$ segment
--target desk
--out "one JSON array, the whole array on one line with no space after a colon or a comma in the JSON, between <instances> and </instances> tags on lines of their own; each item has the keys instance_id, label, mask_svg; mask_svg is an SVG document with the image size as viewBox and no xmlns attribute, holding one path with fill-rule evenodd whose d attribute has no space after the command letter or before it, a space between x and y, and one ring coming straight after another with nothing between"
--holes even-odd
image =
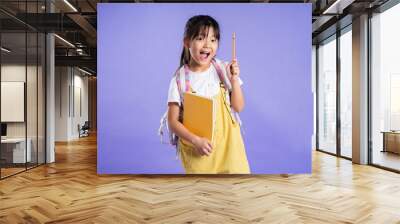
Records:
<instances>
[{"instance_id":1,"label":"desk","mask_svg":"<svg viewBox=\"0 0 400 224\"><path fill-rule=\"evenodd\" d=\"M1 139L1 153L2 159L5 159L6 163L20 163L31 162L31 148L32 142L30 138L27 138L27 149L25 154L25 138L7 138L5 139ZM27 161L24 160L27 158Z\"/></svg>"},{"instance_id":2,"label":"desk","mask_svg":"<svg viewBox=\"0 0 400 224\"><path fill-rule=\"evenodd\" d=\"M395 132L391 131L385 131L380 133L383 133L383 151L381 152L390 152L400 154L400 133L399 131Z\"/></svg>"}]
</instances>

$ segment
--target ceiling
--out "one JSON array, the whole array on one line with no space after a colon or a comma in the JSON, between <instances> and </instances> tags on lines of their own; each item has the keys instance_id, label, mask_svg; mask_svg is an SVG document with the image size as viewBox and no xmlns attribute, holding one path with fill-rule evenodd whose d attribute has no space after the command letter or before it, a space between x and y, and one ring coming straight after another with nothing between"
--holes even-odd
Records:
<instances>
[{"instance_id":1,"label":"ceiling","mask_svg":"<svg viewBox=\"0 0 400 224\"><path fill-rule=\"evenodd\" d=\"M110 2L114 3L123 2L141 3L156 2L186 2L188 1L137 0L47 0L47 7L45 0L1 0L0 5L0 15L1 29L4 34L2 36L2 44L7 43L9 48L14 48L17 53L19 49L23 54L25 49L17 46L25 46L25 38L23 38L25 31L54 32L61 38L55 38L56 52L56 65L80 66L96 73L97 41L97 18L96 5L101 2L103 3ZM312 3L312 31L313 43L315 44L335 33L336 30L351 24L352 17L369 10L371 10L385 3L388 0L267 0L227 1L222 0L217 2L241 2L264 3ZM34 42L28 44L27 52L34 52L33 48L37 48ZM190 2L215 2L217 1L204 1L199 0ZM69 44L61 39L67 40Z\"/></svg>"}]
</instances>

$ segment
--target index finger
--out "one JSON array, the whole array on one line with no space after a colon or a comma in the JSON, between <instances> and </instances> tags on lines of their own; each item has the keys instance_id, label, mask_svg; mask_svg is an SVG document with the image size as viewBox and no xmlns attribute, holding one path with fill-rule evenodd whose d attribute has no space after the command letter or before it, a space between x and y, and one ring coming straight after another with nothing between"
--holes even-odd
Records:
<instances>
[{"instance_id":1,"label":"index finger","mask_svg":"<svg viewBox=\"0 0 400 224\"><path fill-rule=\"evenodd\" d=\"M232 60L236 59L236 36L235 32L233 32L232 39Z\"/></svg>"}]
</instances>

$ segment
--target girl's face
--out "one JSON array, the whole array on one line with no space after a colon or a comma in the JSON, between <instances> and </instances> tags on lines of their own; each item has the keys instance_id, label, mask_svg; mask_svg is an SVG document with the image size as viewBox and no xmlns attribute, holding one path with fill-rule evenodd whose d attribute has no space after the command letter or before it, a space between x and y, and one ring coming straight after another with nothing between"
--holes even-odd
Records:
<instances>
[{"instance_id":1,"label":"girl's face","mask_svg":"<svg viewBox=\"0 0 400 224\"><path fill-rule=\"evenodd\" d=\"M190 54L191 58L191 63L195 63L195 65L202 67L209 66L209 65L216 54L218 47L218 41L216 37L215 38L214 29L211 27L207 28L209 29L204 29L198 36L188 42L186 46L189 47Z\"/></svg>"}]
</instances>

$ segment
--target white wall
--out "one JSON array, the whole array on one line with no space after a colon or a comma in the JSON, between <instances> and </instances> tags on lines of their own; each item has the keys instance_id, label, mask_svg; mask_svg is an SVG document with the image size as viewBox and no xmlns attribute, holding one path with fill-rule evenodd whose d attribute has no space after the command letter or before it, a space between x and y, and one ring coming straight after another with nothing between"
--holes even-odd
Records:
<instances>
[{"instance_id":1,"label":"white wall","mask_svg":"<svg viewBox=\"0 0 400 224\"><path fill-rule=\"evenodd\" d=\"M70 82L69 70L67 67L56 67L55 70L55 141L68 141L68 125L67 120L69 115L68 110L69 106L68 99L69 101L68 91L68 87Z\"/></svg>"},{"instance_id":2,"label":"white wall","mask_svg":"<svg viewBox=\"0 0 400 224\"><path fill-rule=\"evenodd\" d=\"M1 68L1 81L5 82L6 81L16 81L25 82L26 70L25 64L23 65L13 64L10 64L6 65L2 65ZM7 136L10 137L24 137L25 135L25 123L23 122L7 122ZM28 66L28 74L32 74L31 73L30 71L34 68L32 66ZM1 108L1 110L5 110L7 108Z\"/></svg>"},{"instance_id":3,"label":"white wall","mask_svg":"<svg viewBox=\"0 0 400 224\"><path fill-rule=\"evenodd\" d=\"M76 75L76 71L75 69L74 82L74 98L75 102L74 103L72 125L72 134L74 137L78 137L79 133L77 128L78 124L83 125L85 121L88 121L88 77L86 76L84 77L80 75L83 73L78 73L78 75Z\"/></svg>"},{"instance_id":4,"label":"white wall","mask_svg":"<svg viewBox=\"0 0 400 224\"><path fill-rule=\"evenodd\" d=\"M1 66L1 81L5 82L10 81L26 82L25 78L27 73L28 79L28 83L31 88L27 88L27 107L28 130L28 138L31 133L35 133L36 137L36 122L37 118L36 111L37 104L36 93L36 76L36 66L29 66L14 64L7 64ZM25 137L25 130L26 122L7 122L7 137ZM3 111L7 108L2 108ZM43 105L39 105L40 108ZM38 71L41 72L41 70ZM34 124L31 123L34 122Z\"/></svg>"},{"instance_id":5,"label":"white wall","mask_svg":"<svg viewBox=\"0 0 400 224\"><path fill-rule=\"evenodd\" d=\"M56 122L55 141L67 141L79 138L78 128L78 124L83 125L88 119L88 77L75 68L69 67L56 67L55 102L55 118ZM79 107L81 104L81 113Z\"/></svg>"}]
</instances>

